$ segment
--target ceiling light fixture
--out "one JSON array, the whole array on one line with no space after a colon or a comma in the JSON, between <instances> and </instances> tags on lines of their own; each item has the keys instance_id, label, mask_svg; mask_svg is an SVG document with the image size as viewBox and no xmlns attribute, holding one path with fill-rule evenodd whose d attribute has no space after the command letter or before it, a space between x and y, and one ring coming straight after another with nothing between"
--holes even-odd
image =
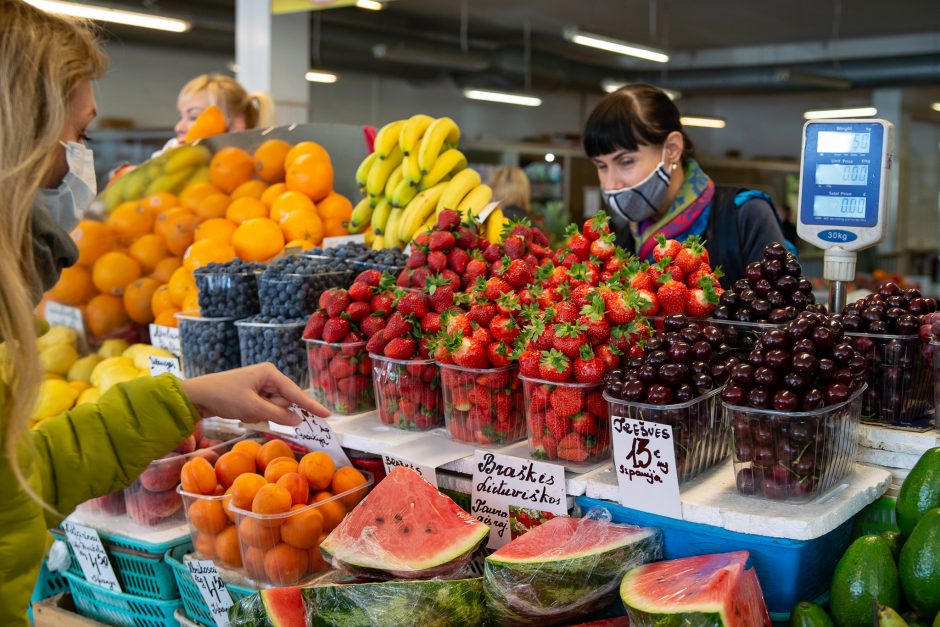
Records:
<instances>
[{"instance_id":1,"label":"ceiling light fixture","mask_svg":"<svg viewBox=\"0 0 940 627\"><path fill-rule=\"evenodd\" d=\"M659 63L665 63L669 61L669 55L662 51L591 33L584 32L575 27L565 27L563 31L563 37L573 43Z\"/></svg>"},{"instance_id":2,"label":"ceiling light fixture","mask_svg":"<svg viewBox=\"0 0 940 627\"><path fill-rule=\"evenodd\" d=\"M355 6L362 9L374 11L379 11L385 8L385 4L376 0L356 0Z\"/></svg>"},{"instance_id":3,"label":"ceiling light fixture","mask_svg":"<svg viewBox=\"0 0 940 627\"><path fill-rule=\"evenodd\" d=\"M940 112L940 101L932 103L931 108L931 109L935 111Z\"/></svg>"},{"instance_id":4,"label":"ceiling light fixture","mask_svg":"<svg viewBox=\"0 0 940 627\"><path fill-rule=\"evenodd\" d=\"M806 111L803 116L806 120L841 118L848 118L871 117L877 115L877 108L870 106L859 107L827 110L816 110Z\"/></svg>"},{"instance_id":5,"label":"ceiling light fixture","mask_svg":"<svg viewBox=\"0 0 940 627\"><path fill-rule=\"evenodd\" d=\"M720 129L726 127L726 120L716 117L691 115L680 117L681 124L684 126Z\"/></svg>"},{"instance_id":6,"label":"ceiling light fixture","mask_svg":"<svg viewBox=\"0 0 940 627\"><path fill-rule=\"evenodd\" d=\"M463 89L464 96L470 99L501 103L535 107L540 106L542 102L540 98L528 95L514 93L475 89Z\"/></svg>"},{"instance_id":7,"label":"ceiling light fixture","mask_svg":"<svg viewBox=\"0 0 940 627\"><path fill-rule=\"evenodd\" d=\"M51 0L27 0L28 3L42 10L52 13L93 20L151 29L180 33L190 30L191 23L184 20L160 16L152 14L128 11L92 5Z\"/></svg>"},{"instance_id":8,"label":"ceiling light fixture","mask_svg":"<svg viewBox=\"0 0 940 627\"><path fill-rule=\"evenodd\" d=\"M305 73L305 78L308 82L323 83L335 83L338 79L338 75L332 72L320 70L310 70Z\"/></svg>"},{"instance_id":9,"label":"ceiling light fixture","mask_svg":"<svg viewBox=\"0 0 940 627\"><path fill-rule=\"evenodd\" d=\"M545 161L549 163L551 163L555 161L556 160L556 156L552 153L546 153L544 157Z\"/></svg>"},{"instance_id":10,"label":"ceiling light fixture","mask_svg":"<svg viewBox=\"0 0 940 627\"><path fill-rule=\"evenodd\" d=\"M624 81L619 81L615 79L604 79L601 83L602 89L607 93L612 93L627 85L632 83ZM674 101L679 99L682 95L680 91L659 87L670 99Z\"/></svg>"},{"instance_id":11,"label":"ceiling light fixture","mask_svg":"<svg viewBox=\"0 0 940 627\"><path fill-rule=\"evenodd\" d=\"M486 71L491 64L484 58L478 55L461 53L454 53L412 46L394 45L390 46L383 43L371 46L374 58L392 62L414 65L453 69L461 71L474 72Z\"/></svg>"}]
</instances>

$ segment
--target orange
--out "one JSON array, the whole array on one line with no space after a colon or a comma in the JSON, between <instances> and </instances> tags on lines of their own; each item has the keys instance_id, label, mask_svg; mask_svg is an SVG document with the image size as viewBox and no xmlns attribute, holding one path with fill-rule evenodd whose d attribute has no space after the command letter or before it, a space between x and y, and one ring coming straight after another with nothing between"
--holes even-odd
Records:
<instances>
[{"instance_id":1,"label":"orange","mask_svg":"<svg viewBox=\"0 0 940 627\"><path fill-rule=\"evenodd\" d=\"M329 455L321 451L317 451L306 454L301 460L299 464L299 472L306 478L310 485L311 489L318 491L323 490L329 487L335 470L335 464Z\"/></svg>"},{"instance_id":2,"label":"orange","mask_svg":"<svg viewBox=\"0 0 940 627\"><path fill-rule=\"evenodd\" d=\"M213 262L223 263L233 260L236 256L234 248L228 244L219 242L213 239L204 239L194 243L188 248L183 257L183 266L191 272L201 267Z\"/></svg>"},{"instance_id":3,"label":"orange","mask_svg":"<svg viewBox=\"0 0 940 627\"><path fill-rule=\"evenodd\" d=\"M280 529L282 540L286 543L301 549L308 549L318 546L318 540L323 527L323 517L317 509L304 504L294 506L290 515Z\"/></svg>"},{"instance_id":4,"label":"orange","mask_svg":"<svg viewBox=\"0 0 940 627\"><path fill-rule=\"evenodd\" d=\"M244 440L236 443L232 448L232 450L240 451L250 455L252 459L256 459L257 455L261 448L261 444L254 440Z\"/></svg>"},{"instance_id":5,"label":"orange","mask_svg":"<svg viewBox=\"0 0 940 627\"><path fill-rule=\"evenodd\" d=\"M300 192L294 191L286 191L275 199L270 208L270 217L274 222L279 222L286 216L294 211L303 210L315 212L317 207L309 197Z\"/></svg>"},{"instance_id":6,"label":"orange","mask_svg":"<svg viewBox=\"0 0 940 627\"><path fill-rule=\"evenodd\" d=\"M292 146L284 140L271 139L264 142L255 150L253 157L256 175L263 180L272 183L278 183L284 180L285 170L285 160Z\"/></svg>"},{"instance_id":7,"label":"orange","mask_svg":"<svg viewBox=\"0 0 940 627\"><path fill-rule=\"evenodd\" d=\"M154 226L154 232L164 238L169 252L176 256L181 256L193 241L193 233L201 218L181 208L175 208L159 215Z\"/></svg>"},{"instance_id":8,"label":"orange","mask_svg":"<svg viewBox=\"0 0 940 627\"><path fill-rule=\"evenodd\" d=\"M241 509L250 510L253 500L260 488L268 484L263 477L256 473L252 472L239 475L232 484L232 505Z\"/></svg>"},{"instance_id":9,"label":"orange","mask_svg":"<svg viewBox=\"0 0 940 627\"><path fill-rule=\"evenodd\" d=\"M245 516L240 522L238 528L238 533L241 540L247 544L265 550L272 548L280 541L280 532L279 527L274 527L267 525L259 518Z\"/></svg>"},{"instance_id":10,"label":"orange","mask_svg":"<svg viewBox=\"0 0 940 627\"><path fill-rule=\"evenodd\" d=\"M321 503L317 509L319 510L323 519L323 530L329 532L337 527L343 519L346 513L346 509L342 501L338 499L326 502L329 499L333 498L333 494L327 491L322 491L313 496L312 503Z\"/></svg>"},{"instance_id":11,"label":"orange","mask_svg":"<svg viewBox=\"0 0 940 627\"><path fill-rule=\"evenodd\" d=\"M181 308L183 311L192 312L198 315L201 309L199 304L198 293L198 289L192 287L185 295Z\"/></svg>"},{"instance_id":12,"label":"orange","mask_svg":"<svg viewBox=\"0 0 940 627\"><path fill-rule=\"evenodd\" d=\"M233 200L229 196L220 192L215 192L203 198L195 210L195 214L202 219L220 218L225 216L227 208Z\"/></svg>"},{"instance_id":13,"label":"orange","mask_svg":"<svg viewBox=\"0 0 940 627\"><path fill-rule=\"evenodd\" d=\"M182 266L182 261L181 257L175 256L163 258L156 266L150 276L162 283L167 283L170 279L175 270Z\"/></svg>"},{"instance_id":14,"label":"orange","mask_svg":"<svg viewBox=\"0 0 940 627\"><path fill-rule=\"evenodd\" d=\"M274 484L268 484L261 487L255 496L252 503L252 512L258 514L267 515L280 514L289 511L292 505L291 494L284 489ZM284 521L283 517L264 521L271 526L278 526Z\"/></svg>"},{"instance_id":15,"label":"orange","mask_svg":"<svg viewBox=\"0 0 940 627\"><path fill-rule=\"evenodd\" d=\"M207 559L213 559L216 555L216 547L215 549L216 535L201 532L193 534L193 542L195 550L203 557Z\"/></svg>"},{"instance_id":16,"label":"orange","mask_svg":"<svg viewBox=\"0 0 940 627\"><path fill-rule=\"evenodd\" d=\"M107 218L106 224L118 238L126 242L130 242L151 231L155 218L155 213L136 200L119 204Z\"/></svg>"},{"instance_id":17,"label":"orange","mask_svg":"<svg viewBox=\"0 0 940 627\"><path fill-rule=\"evenodd\" d=\"M189 270L184 267L179 267L173 274L168 284L171 301L176 307L181 307L186 296L190 289L195 288L195 281L193 276Z\"/></svg>"},{"instance_id":18,"label":"orange","mask_svg":"<svg viewBox=\"0 0 940 627\"><path fill-rule=\"evenodd\" d=\"M324 159L312 154L301 154L286 169L286 185L289 190L299 191L309 196L313 201L317 202L327 197L333 188L334 175L332 166L328 158Z\"/></svg>"},{"instance_id":19,"label":"orange","mask_svg":"<svg viewBox=\"0 0 940 627\"><path fill-rule=\"evenodd\" d=\"M231 508L233 488L231 485L225 492L222 501L223 505L223 509L226 515L231 522L235 523L235 515Z\"/></svg>"},{"instance_id":20,"label":"orange","mask_svg":"<svg viewBox=\"0 0 940 627\"><path fill-rule=\"evenodd\" d=\"M215 465L215 472L219 482L223 487L227 488L233 484L236 478L240 475L248 473L254 473L256 468L254 459L244 452L236 451L230 451L220 456Z\"/></svg>"},{"instance_id":21,"label":"orange","mask_svg":"<svg viewBox=\"0 0 940 627\"><path fill-rule=\"evenodd\" d=\"M353 209L352 203L344 196L334 191L329 193L327 196L317 203L317 212L324 221L332 219L349 220Z\"/></svg>"},{"instance_id":22,"label":"orange","mask_svg":"<svg viewBox=\"0 0 940 627\"><path fill-rule=\"evenodd\" d=\"M227 122L221 110L216 105L210 105L199 114L188 130L184 138L184 143L190 143L202 139L223 133L227 130Z\"/></svg>"},{"instance_id":23,"label":"orange","mask_svg":"<svg viewBox=\"0 0 940 627\"><path fill-rule=\"evenodd\" d=\"M129 255L133 258L140 264L144 271L149 273L154 271L158 263L168 256L168 250L165 242L161 236L150 233L142 236L132 243L128 250Z\"/></svg>"},{"instance_id":24,"label":"orange","mask_svg":"<svg viewBox=\"0 0 940 627\"><path fill-rule=\"evenodd\" d=\"M209 495L213 493L217 485L217 481L215 472L210 463L204 457L195 457L184 464L181 470L181 483L183 491L195 494Z\"/></svg>"},{"instance_id":25,"label":"orange","mask_svg":"<svg viewBox=\"0 0 940 627\"><path fill-rule=\"evenodd\" d=\"M285 543L280 543L265 555L264 566L265 574L270 582L279 585L284 585L296 582L306 574L308 565L308 551L295 548Z\"/></svg>"},{"instance_id":26,"label":"orange","mask_svg":"<svg viewBox=\"0 0 940 627\"><path fill-rule=\"evenodd\" d=\"M324 229L323 223L315 211L294 211L281 219L280 226L286 240L307 240L318 244L323 241Z\"/></svg>"},{"instance_id":27,"label":"orange","mask_svg":"<svg viewBox=\"0 0 940 627\"><path fill-rule=\"evenodd\" d=\"M256 462L258 467L261 472L265 471L268 464L273 460L280 457L292 457L293 453L287 443L282 440L276 439L267 442L257 451L256 458Z\"/></svg>"},{"instance_id":28,"label":"orange","mask_svg":"<svg viewBox=\"0 0 940 627\"><path fill-rule=\"evenodd\" d=\"M270 209L276 199L280 196L288 191L285 183L276 183L276 184L269 186L262 195L259 200Z\"/></svg>"},{"instance_id":29,"label":"orange","mask_svg":"<svg viewBox=\"0 0 940 627\"><path fill-rule=\"evenodd\" d=\"M96 260L114 247L115 243L114 235L108 227L103 223L91 220L82 220L70 235L77 245L79 252L78 264L87 268L91 268Z\"/></svg>"},{"instance_id":30,"label":"orange","mask_svg":"<svg viewBox=\"0 0 940 627\"><path fill-rule=\"evenodd\" d=\"M174 306L169 309L165 310L156 316L154 322L157 325L175 328L179 325L175 315L182 311Z\"/></svg>"},{"instance_id":31,"label":"orange","mask_svg":"<svg viewBox=\"0 0 940 627\"><path fill-rule=\"evenodd\" d=\"M297 144L289 150L284 160L285 169L288 169L291 165L299 156L308 154L330 163L330 158L328 152L318 143L310 141L305 141Z\"/></svg>"},{"instance_id":32,"label":"orange","mask_svg":"<svg viewBox=\"0 0 940 627\"><path fill-rule=\"evenodd\" d=\"M175 306L171 297L168 285L160 285L154 292L151 298L151 310L154 317L158 317L163 313L174 308Z\"/></svg>"},{"instance_id":33,"label":"orange","mask_svg":"<svg viewBox=\"0 0 940 627\"><path fill-rule=\"evenodd\" d=\"M115 331L126 325L129 320L120 297L106 294L99 294L91 299L85 308L84 315L86 327L90 330L93 335L106 335Z\"/></svg>"},{"instance_id":34,"label":"orange","mask_svg":"<svg viewBox=\"0 0 940 627\"><path fill-rule=\"evenodd\" d=\"M147 324L153 321L154 316L151 304L154 294L161 284L153 278L140 278L126 287L123 297L124 306L130 319L139 324Z\"/></svg>"},{"instance_id":35,"label":"orange","mask_svg":"<svg viewBox=\"0 0 940 627\"><path fill-rule=\"evenodd\" d=\"M246 198L260 199L265 190L267 189L268 185L262 181L254 180L249 180L237 187L230 196L233 201L240 198Z\"/></svg>"},{"instance_id":36,"label":"orange","mask_svg":"<svg viewBox=\"0 0 940 627\"><path fill-rule=\"evenodd\" d=\"M347 221L339 218L331 218L323 222L323 229L324 237L332 237L348 235Z\"/></svg>"},{"instance_id":37,"label":"orange","mask_svg":"<svg viewBox=\"0 0 940 627\"><path fill-rule=\"evenodd\" d=\"M285 249L298 248L303 251L311 249L316 245L309 241L305 240L293 240L285 244Z\"/></svg>"},{"instance_id":38,"label":"orange","mask_svg":"<svg viewBox=\"0 0 940 627\"><path fill-rule=\"evenodd\" d=\"M280 227L271 220L264 218L255 218L242 223L233 234L232 243L234 250L238 257L246 261L265 261L277 255L282 251L285 241Z\"/></svg>"},{"instance_id":39,"label":"orange","mask_svg":"<svg viewBox=\"0 0 940 627\"><path fill-rule=\"evenodd\" d=\"M214 154L210 162L210 182L226 193L230 193L240 185L251 179L254 171L254 163L251 156L243 149L229 146L221 149Z\"/></svg>"},{"instance_id":40,"label":"orange","mask_svg":"<svg viewBox=\"0 0 940 627\"><path fill-rule=\"evenodd\" d=\"M254 218L266 218L269 212L266 206L259 200L252 198L241 198L232 202L228 207L225 214L226 219L238 224Z\"/></svg>"},{"instance_id":41,"label":"orange","mask_svg":"<svg viewBox=\"0 0 940 627\"><path fill-rule=\"evenodd\" d=\"M264 478L269 483L277 483L282 476L288 473L295 473L298 469L298 464L293 455L272 459L267 465L264 472Z\"/></svg>"},{"instance_id":42,"label":"orange","mask_svg":"<svg viewBox=\"0 0 940 627\"><path fill-rule=\"evenodd\" d=\"M259 580L264 580L265 576L264 565L264 560L266 553L265 549L254 546L248 546L243 554L243 564L246 572L252 579Z\"/></svg>"},{"instance_id":43,"label":"orange","mask_svg":"<svg viewBox=\"0 0 940 627\"><path fill-rule=\"evenodd\" d=\"M331 483L331 491L335 494L341 494L364 484L368 481L363 474L357 469L351 466L347 466L337 469L333 476ZM366 487L353 493L340 497L346 507L351 510L366 495Z\"/></svg>"},{"instance_id":44,"label":"orange","mask_svg":"<svg viewBox=\"0 0 940 627\"><path fill-rule=\"evenodd\" d=\"M230 526L216 536L215 545L215 551L217 556L228 565L234 567L240 567L242 563L239 543L238 541L237 530L235 526Z\"/></svg>"},{"instance_id":45,"label":"orange","mask_svg":"<svg viewBox=\"0 0 940 627\"><path fill-rule=\"evenodd\" d=\"M200 181L188 184L181 193L179 197L179 205L193 212L196 212L203 200L209 196L215 194L221 194L219 189L207 181Z\"/></svg>"},{"instance_id":46,"label":"orange","mask_svg":"<svg viewBox=\"0 0 940 627\"><path fill-rule=\"evenodd\" d=\"M282 475L277 479L276 484L289 492L292 498L292 504L295 506L299 504L307 505L309 497L309 484L304 476L295 471L286 473ZM269 467L269 469L277 464L273 463Z\"/></svg>"},{"instance_id":47,"label":"orange","mask_svg":"<svg viewBox=\"0 0 940 627\"><path fill-rule=\"evenodd\" d=\"M103 293L118 296L122 295L126 286L142 276L141 266L129 255L119 252L111 252L103 255L95 263L93 269L92 276L95 287Z\"/></svg>"},{"instance_id":48,"label":"orange","mask_svg":"<svg viewBox=\"0 0 940 627\"><path fill-rule=\"evenodd\" d=\"M229 525L229 521L224 512L221 499L198 498L190 506L188 512L189 521L195 529L201 532L212 534L216 534L222 531Z\"/></svg>"},{"instance_id":49,"label":"orange","mask_svg":"<svg viewBox=\"0 0 940 627\"><path fill-rule=\"evenodd\" d=\"M87 268L77 265L62 269L58 282L48 293L49 298L56 302L72 306L77 306L85 304L96 295L97 290L93 282L91 273Z\"/></svg>"},{"instance_id":50,"label":"orange","mask_svg":"<svg viewBox=\"0 0 940 627\"><path fill-rule=\"evenodd\" d=\"M148 196L141 200L143 207L151 211L155 214L159 214L180 204L176 196L168 192L159 192L159 193Z\"/></svg>"}]
</instances>

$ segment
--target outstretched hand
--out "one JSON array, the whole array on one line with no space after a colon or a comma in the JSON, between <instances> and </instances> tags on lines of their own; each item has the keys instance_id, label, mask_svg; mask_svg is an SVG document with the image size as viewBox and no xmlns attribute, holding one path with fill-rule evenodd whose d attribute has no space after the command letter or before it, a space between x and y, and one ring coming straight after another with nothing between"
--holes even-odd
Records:
<instances>
[{"instance_id":1,"label":"outstretched hand","mask_svg":"<svg viewBox=\"0 0 940 627\"><path fill-rule=\"evenodd\" d=\"M204 417L216 416L251 423L269 420L283 425L294 426L300 424L301 418L289 409L293 403L320 417L327 417L330 413L326 408L308 396L295 384L270 363L262 363L242 368L184 380L180 383L188 397Z\"/></svg>"}]
</instances>

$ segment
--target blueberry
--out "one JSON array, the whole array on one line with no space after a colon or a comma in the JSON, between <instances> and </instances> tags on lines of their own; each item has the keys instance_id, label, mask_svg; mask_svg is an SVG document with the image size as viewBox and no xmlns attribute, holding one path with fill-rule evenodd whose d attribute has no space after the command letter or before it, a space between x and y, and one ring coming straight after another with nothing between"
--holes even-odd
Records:
<instances>
[{"instance_id":1,"label":"blueberry","mask_svg":"<svg viewBox=\"0 0 940 627\"><path fill-rule=\"evenodd\" d=\"M227 263L211 263L194 271L201 313L207 317L227 317L242 318L257 314L260 310L257 283L257 275L264 271L265 265L258 263L251 263L237 259Z\"/></svg>"},{"instance_id":2,"label":"blueberry","mask_svg":"<svg viewBox=\"0 0 940 627\"><path fill-rule=\"evenodd\" d=\"M209 318L185 318L180 320L179 324L184 376L188 378L237 368L242 364L238 340L238 334L232 318L213 319Z\"/></svg>"},{"instance_id":3,"label":"blueberry","mask_svg":"<svg viewBox=\"0 0 940 627\"><path fill-rule=\"evenodd\" d=\"M306 388L309 382L305 348L302 336L306 319L300 317L292 319L278 316L267 316L262 314L236 322L239 348L241 352L241 365L245 366L264 362L270 362L289 378L302 388Z\"/></svg>"},{"instance_id":4,"label":"blueberry","mask_svg":"<svg viewBox=\"0 0 940 627\"><path fill-rule=\"evenodd\" d=\"M267 316L278 316L286 319L293 318L304 318L317 309L319 298L323 291L335 287L349 287L354 276L353 272L335 260L326 261L310 257L295 256L282 259L268 268L260 277L258 290L261 306L261 314Z\"/></svg>"}]
</instances>

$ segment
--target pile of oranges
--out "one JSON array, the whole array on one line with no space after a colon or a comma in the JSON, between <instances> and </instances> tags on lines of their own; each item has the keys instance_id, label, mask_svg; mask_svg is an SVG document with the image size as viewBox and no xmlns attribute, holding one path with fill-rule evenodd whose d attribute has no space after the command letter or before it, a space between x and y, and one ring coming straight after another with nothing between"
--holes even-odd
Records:
<instances>
[{"instance_id":1,"label":"pile of oranges","mask_svg":"<svg viewBox=\"0 0 940 627\"><path fill-rule=\"evenodd\" d=\"M267 261L289 248L309 249L319 244L324 237L345 235L352 208L348 199L332 190L334 177L330 156L322 146L310 140L293 145L275 138L262 143L252 154L238 147L222 148L211 157L207 177L191 181L178 195L163 192L118 205L103 223L84 219L71 234L81 252L77 266L66 269L46 299L83 309L86 329L94 336L107 336L131 323L176 326L175 313L199 310L193 271L211 262L226 262L238 257L247 261Z\"/></svg>"},{"instance_id":2,"label":"pile of oranges","mask_svg":"<svg viewBox=\"0 0 940 627\"><path fill-rule=\"evenodd\" d=\"M278 585L291 584L326 567L318 547L325 537L366 494L366 478L354 467L336 468L332 459L324 452L310 452L297 461L288 444L278 439L263 444L247 440L235 444L232 450L219 457L214 467L203 457L194 458L184 465L181 472L182 489L190 494L208 497L192 499L186 511L192 529L194 547L203 557L218 560L231 567L243 567L252 579ZM235 514L233 507L255 515Z\"/></svg>"}]
</instances>

